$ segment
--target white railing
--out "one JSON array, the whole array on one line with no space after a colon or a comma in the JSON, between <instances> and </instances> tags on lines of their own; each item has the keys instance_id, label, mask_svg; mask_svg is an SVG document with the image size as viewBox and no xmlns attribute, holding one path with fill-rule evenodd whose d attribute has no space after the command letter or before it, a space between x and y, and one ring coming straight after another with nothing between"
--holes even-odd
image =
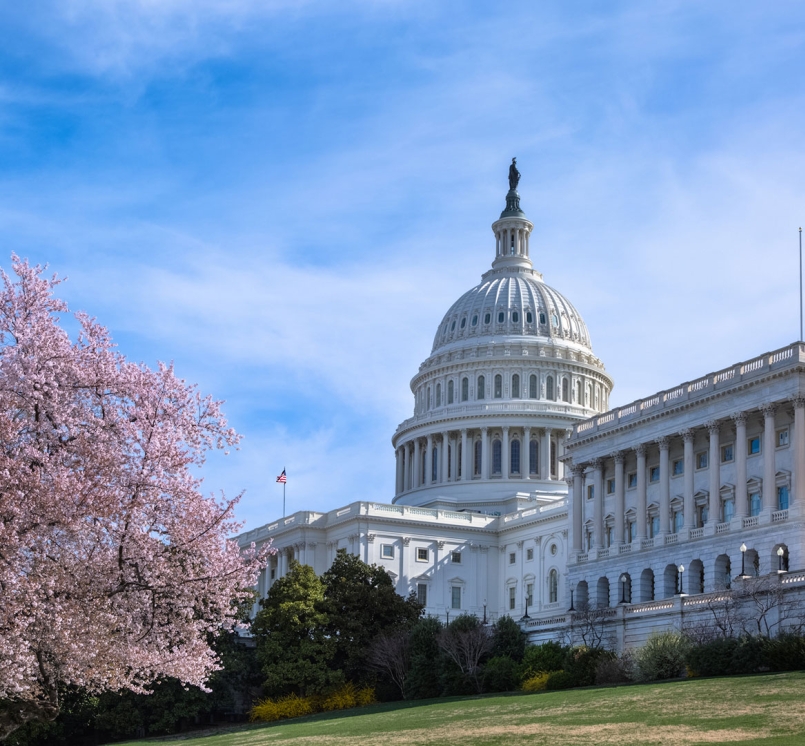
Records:
<instances>
[{"instance_id":1,"label":"white railing","mask_svg":"<svg viewBox=\"0 0 805 746\"><path fill-rule=\"evenodd\" d=\"M678 534L669 534L665 536L665 542L664 540L665 545L670 545L677 544L679 538Z\"/></svg>"},{"instance_id":2,"label":"white railing","mask_svg":"<svg viewBox=\"0 0 805 746\"><path fill-rule=\"evenodd\" d=\"M589 557L588 553L578 553L577 556L577 560L576 558L577 563L584 563L588 561Z\"/></svg>"},{"instance_id":3,"label":"white railing","mask_svg":"<svg viewBox=\"0 0 805 746\"><path fill-rule=\"evenodd\" d=\"M717 523L715 532L717 535L729 532L730 528L730 523L726 522L724 523Z\"/></svg>"},{"instance_id":4,"label":"white railing","mask_svg":"<svg viewBox=\"0 0 805 746\"><path fill-rule=\"evenodd\" d=\"M624 544L619 547L619 554L622 554L631 553L632 549L632 545L630 544Z\"/></svg>"},{"instance_id":5,"label":"white railing","mask_svg":"<svg viewBox=\"0 0 805 746\"><path fill-rule=\"evenodd\" d=\"M744 529L754 527L758 525L759 521L759 516L753 516L751 517L747 517L743 518L742 522L742 526Z\"/></svg>"},{"instance_id":6,"label":"white railing","mask_svg":"<svg viewBox=\"0 0 805 746\"><path fill-rule=\"evenodd\" d=\"M776 522L783 521L788 519L788 509L782 509L784 510L773 511L771 514L771 521Z\"/></svg>"},{"instance_id":7,"label":"white railing","mask_svg":"<svg viewBox=\"0 0 805 746\"><path fill-rule=\"evenodd\" d=\"M653 548L654 546L654 538L647 538L641 540L641 549L646 549Z\"/></svg>"},{"instance_id":8,"label":"white railing","mask_svg":"<svg viewBox=\"0 0 805 746\"><path fill-rule=\"evenodd\" d=\"M653 602L646 602L626 607L625 610L627 614L634 614L655 611L671 609L675 606L672 601L655 601Z\"/></svg>"},{"instance_id":9,"label":"white railing","mask_svg":"<svg viewBox=\"0 0 805 746\"><path fill-rule=\"evenodd\" d=\"M704 534L704 527L694 528L689 531L689 539L692 540L702 538Z\"/></svg>"}]
</instances>

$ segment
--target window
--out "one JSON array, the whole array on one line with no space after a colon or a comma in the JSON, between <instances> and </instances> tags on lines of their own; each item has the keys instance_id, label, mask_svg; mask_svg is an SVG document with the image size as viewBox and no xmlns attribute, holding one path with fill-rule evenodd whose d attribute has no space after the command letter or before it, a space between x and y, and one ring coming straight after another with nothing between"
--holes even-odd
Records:
<instances>
[{"instance_id":1,"label":"window","mask_svg":"<svg viewBox=\"0 0 805 746\"><path fill-rule=\"evenodd\" d=\"M526 314L526 322L529 324L533 323L533 315L531 311L527 311Z\"/></svg>"},{"instance_id":2,"label":"window","mask_svg":"<svg viewBox=\"0 0 805 746\"><path fill-rule=\"evenodd\" d=\"M451 586L451 609L461 609L461 588L457 586Z\"/></svg>"},{"instance_id":3,"label":"window","mask_svg":"<svg viewBox=\"0 0 805 746\"><path fill-rule=\"evenodd\" d=\"M627 475L627 484L628 488L635 488L637 485L637 476L636 472L632 472Z\"/></svg>"},{"instance_id":4,"label":"window","mask_svg":"<svg viewBox=\"0 0 805 746\"><path fill-rule=\"evenodd\" d=\"M607 494L613 494L615 491L615 479L613 478L608 478L606 484Z\"/></svg>"},{"instance_id":5,"label":"window","mask_svg":"<svg viewBox=\"0 0 805 746\"><path fill-rule=\"evenodd\" d=\"M498 323L504 323L505 319L505 312L499 312L498 315Z\"/></svg>"},{"instance_id":6,"label":"window","mask_svg":"<svg viewBox=\"0 0 805 746\"><path fill-rule=\"evenodd\" d=\"M489 324L491 321L491 315L490 313L486 313L484 316L484 324Z\"/></svg>"},{"instance_id":7,"label":"window","mask_svg":"<svg viewBox=\"0 0 805 746\"><path fill-rule=\"evenodd\" d=\"M585 533L585 544L587 551L592 550L593 544L594 535L591 529L588 528Z\"/></svg>"},{"instance_id":8,"label":"window","mask_svg":"<svg viewBox=\"0 0 805 746\"><path fill-rule=\"evenodd\" d=\"M722 508L722 518L723 522L730 522L734 516L734 501L733 497L728 499L724 500Z\"/></svg>"},{"instance_id":9,"label":"window","mask_svg":"<svg viewBox=\"0 0 805 746\"><path fill-rule=\"evenodd\" d=\"M494 378L494 398L502 398L502 377L500 374L496 374Z\"/></svg>"},{"instance_id":10,"label":"window","mask_svg":"<svg viewBox=\"0 0 805 746\"><path fill-rule=\"evenodd\" d=\"M709 518L709 508L707 504L704 504L697 508L697 527L703 527L707 522Z\"/></svg>"},{"instance_id":11,"label":"window","mask_svg":"<svg viewBox=\"0 0 805 746\"><path fill-rule=\"evenodd\" d=\"M626 532L629 542L633 542L636 538L636 522L633 520L628 520L626 526Z\"/></svg>"},{"instance_id":12,"label":"window","mask_svg":"<svg viewBox=\"0 0 805 746\"><path fill-rule=\"evenodd\" d=\"M461 401L464 402L468 401L468 393L469 395L468 387L469 385L468 378L462 378Z\"/></svg>"},{"instance_id":13,"label":"window","mask_svg":"<svg viewBox=\"0 0 805 746\"><path fill-rule=\"evenodd\" d=\"M436 482L438 478L438 448L434 446L432 450L431 477L431 481Z\"/></svg>"},{"instance_id":14,"label":"window","mask_svg":"<svg viewBox=\"0 0 805 746\"><path fill-rule=\"evenodd\" d=\"M611 547L614 541L614 526L607 526L605 531L606 543L606 548Z\"/></svg>"},{"instance_id":15,"label":"window","mask_svg":"<svg viewBox=\"0 0 805 746\"><path fill-rule=\"evenodd\" d=\"M529 471L531 475L537 475L539 466L538 459L538 442L532 439L529 444Z\"/></svg>"},{"instance_id":16,"label":"window","mask_svg":"<svg viewBox=\"0 0 805 746\"><path fill-rule=\"evenodd\" d=\"M654 466L649 469L649 482L658 482L660 478L660 471L659 466Z\"/></svg>"},{"instance_id":17,"label":"window","mask_svg":"<svg viewBox=\"0 0 805 746\"><path fill-rule=\"evenodd\" d=\"M684 471L684 462L681 458L677 460L673 461L672 468L672 474L675 476L682 475Z\"/></svg>"},{"instance_id":18,"label":"window","mask_svg":"<svg viewBox=\"0 0 805 746\"><path fill-rule=\"evenodd\" d=\"M421 562L427 562L429 555L429 550L426 548L417 548L416 561Z\"/></svg>"},{"instance_id":19,"label":"window","mask_svg":"<svg viewBox=\"0 0 805 746\"><path fill-rule=\"evenodd\" d=\"M421 583L417 585L417 600L419 604L423 606L427 606L427 589L428 591L427 584Z\"/></svg>"},{"instance_id":20,"label":"window","mask_svg":"<svg viewBox=\"0 0 805 746\"><path fill-rule=\"evenodd\" d=\"M477 380L477 399L481 400L485 398L485 379L483 375L480 375Z\"/></svg>"},{"instance_id":21,"label":"window","mask_svg":"<svg viewBox=\"0 0 805 746\"><path fill-rule=\"evenodd\" d=\"M478 320L478 316L476 313L472 318L471 324L473 327L477 326Z\"/></svg>"},{"instance_id":22,"label":"window","mask_svg":"<svg viewBox=\"0 0 805 746\"><path fill-rule=\"evenodd\" d=\"M529 398L536 399L537 397L537 376L532 374L529 379Z\"/></svg>"},{"instance_id":23,"label":"window","mask_svg":"<svg viewBox=\"0 0 805 746\"><path fill-rule=\"evenodd\" d=\"M570 402L569 383L567 378L562 379L562 401L566 402Z\"/></svg>"},{"instance_id":24,"label":"window","mask_svg":"<svg viewBox=\"0 0 805 746\"><path fill-rule=\"evenodd\" d=\"M554 380L552 376L548 376L546 382L546 398L549 400L554 400Z\"/></svg>"},{"instance_id":25,"label":"window","mask_svg":"<svg viewBox=\"0 0 805 746\"><path fill-rule=\"evenodd\" d=\"M509 586L509 609L513 611L516 607L516 588L513 586Z\"/></svg>"},{"instance_id":26,"label":"window","mask_svg":"<svg viewBox=\"0 0 805 746\"><path fill-rule=\"evenodd\" d=\"M582 385L581 381L577 381L576 392L576 403L578 404L582 404Z\"/></svg>"},{"instance_id":27,"label":"window","mask_svg":"<svg viewBox=\"0 0 805 746\"><path fill-rule=\"evenodd\" d=\"M436 405L437 407L441 406L441 393L442 395L441 383L437 383L436 388Z\"/></svg>"},{"instance_id":28,"label":"window","mask_svg":"<svg viewBox=\"0 0 805 746\"><path fill-rule=\"evenodd\" d=\"M558 600L558 574L556 570L552 569L549 574L548 584L549 586L549 603L556 603Z\"/></svg>"},{"instance_id":29,"label":"window","mask_svg":"<svg viewBox=\"0 0 805 746\"><path fill-rule=\"evenodd\" d=\"M734 449L733 444L730 444L722 446L721 451L721 459L722 463L732 462L734 459Z\"/></svg>"},{"instance_id":30,"label":"window","mask_svg":"<svg viewBox=\"0 0 805 746\"><path fill-rule=\"evenodd\" d=\"M448 382L447 393L447 403L452 404L454 400L454 383L452 380Z\"/></svg>"},{"instance_id":31,"label":"window","mask_svg":"<svg viewBox=\"0 0 805 746\"><path fill-rule=\"evenodd\" d=\"M510 474L520 474L520 440L512 440L510 447L511 452L510 455Z\"/></svg>"},{"instance_id":32,"label":"window","mask_svg":"<svg viewBox=\"0 0 805 746\"><path fill-rule=\"evenodd\" d=\"M451 332L455 330L456 322L455 320L454 320L451 325L450 330Z\"/></svg>"},{"instance_id":33,"label":"window","mask_svg":"<svg viewBox=\"0 0 805 746\"><path fill-rule=\"evenodd\" d=\"M650 528L650 535L652 538L659 535L660 529L660 521L658 515L653 515L650 519L649 530Z\"/></svg>"},{"instance_id":34,"label":"window","mask_svg":"<svg viewBox=\"0 0 805 746\"><path fill-rule=\"evenodd\" d=\"M514 323L518 323L519 321L519 314L517 311L513 311L515 312L512 312L512 322Z\"/></svg>"},{"instance_id":35,"label":"window","mask_svg":"<svg viewBox=\"0 0 805 746\"><path fill-rule=\"evenodd\" d=\"M546 324L546 316L544 313L540 313L539 318L539 323L542 324Z\"/></svg>"},{"instance_id":36,"label":"window","mask_svg":"<svg viewBox=\"0 0 805 746\"><path fill-rule=\"evenodd\" d=\"M788 428L787 428L777 431L777 447L784 447L788 446L789 442L789 432Z\"/></svg>"},{"instance_id":37,"label":"window","mask_svg":"<svg viewBox=\"0 0 805 746\"><path fill-rule=\"evenodd\" d=\"M520 377L517 373L512 376L512 382L511 386L512 392L511 394L512 398L520 398Z\"/></svg>"},{"instance_id":38,"label":"window","mask_svg":"<svg viewBox=\"0 0 805 746\"><path fill-rule=\"evenodd\" d=\"M510 554L509 552L509 564L515 564L516 560L516 554L515 552L511 552Z\"/></svg>"},{"instance_id":39,"label":"window","mask_svg":"<svg viewBox=\"0 0 805 746\"><path fill-rule=\"evenodd\" d=\"M679 533L683 529L684 525L684 515L682 510L674 510L673 513L673 533Z\"/></svg>"},{"instance_id":40,"label":"window","mask_svg":"<svg viewBox=\"0 0 805 746\"><path fill-rule=\"evenodd\" d=\"M587 488L587 499L591 501L594 497L594 485L588 485Z\"/></svg>"},{"instance_id":41,"label":"window","mask_svg":"<svg viewBox=\"0 0 805 746\"><path fill-rule=\"evenodd\" d=\"M273 580L276 578L276 569L272 568L270 572L270 579Z\"/></svg>"},{"instance_id":42,"label":"window","mask_svg":"<svg viewBox=\"0 0 805 746\"><path fill-rule=\"evenodd\" d=\"M461 319L460 328L463 329L465 328L466 324L466 317Z\"/></svg>"},{"instance_id":43,"label":"window","mask_svg":"<svg viewBox=\"0 0 805 746\"><path fill-rule=\"evenodd\" d=\"M460 564L461 562L461 558L462 556L460 551L453 551L455 552L451 552L451 562L456 564Z\"/></svg>"},{"instance_id":44,"label":"window","mask_svg":"<svg viewBox=\"0 0 805 746\"><path fill-rule=\"evenodd\" d=\"M749 495L750 509L750 516L757 516L761 511L761 495L758 493L753 493Z\"/></svg>"},{"instance_id":45,"label":"window","mask_svg":"<svg viewBox=\"0 0 805 746\"><path fill-rule=\"evenodd\" d=\"M558 326L559 324L559 320L557 315L553 313L551 317L553 326Z\"/></svg>"},{"instance_id":46,"label":"window","mask_svg":"<svg viewBox=\"0 0 805 746\"><path fill-rule=\"evenodd\" d=\"M707 451L702 451L697 453L695 457L696 463L696 469L702 469L707 468L708 464L708 459L709 455Z\"/></svg>"},{"instance_id":47,"label":"window","mask_svg":"<svg viewBox=\"0 0 805 746\"><path fill-rule=\"evenodd\" d=\"M759 436L755 436L748 439L747 447L747 451L748 455L755 455L760 453L761 449L761 439Z\"/></svg>"},{"instance_id":48,"label":"window","mask_svg":"<svg viewBox=\"0 0 805 746\"><path fill-rule=\"evenodd\" d=\"M778 508L780 510L784 510L788 509L789 505L789 490L788 486L781 486L777 488Z\"/></svg>"},{"instance_id":49,"label":"window","mask_svg":"<svg viewBox=\"0 0 805 746\"><path fill-rule=\"evenodd\" d=\"M526 560L528 561L532 561L534 556L534 552L533 548L528 548L526 551Z\"/></svg>"},{"instance_id":50,"label":"window","mask_svg":"<svg viewBox=\"0 0 805 746\"><path fill-rule=\"evenodd\" d=\"M529 582L526 586L526 602L529 606L533 606L534 601L533 600L533 588L534 584Z\"/></svg>"},{"instance_id":51,"label":"window","mask_svg":"<svg viewBox=\"0 0 805 746\"><path fill-rule=\"evenodd\" d=\"M431 394L431 390L429 386L427 389L426 396L426 407L429 411L430 410L432 402Z\"/></svg>"},{"instance_id":52,"label":"window","mask_svg":"<svg viewBox=\"0 0 805 746\"><path fill-rule=\"evenodd\" d=\"M394 549L393 545L383 544L381 547L381 557L385 559L394 559Z\"/></svg>"},{"instance_id":53,"label":"window","mask_svg":"<svg viewBox=\"0 0 805 746\"><path fill-rule=\"evenodd\" d=\"M481 475L482 447L482 444L480 440L477 440L474 445L474 473L477 477Z\"/></svg>"},{"instance_id":54,"label":"window","mask_svg":"<svg viewBox=\"0 0 805 746\"><path fill-rule=\"evenodd\" d=\"M502 473L502 445L500 440L496 439L493 441L492 448L493 463L492 474L498 475Z\"/></svg>"}]
</instances>

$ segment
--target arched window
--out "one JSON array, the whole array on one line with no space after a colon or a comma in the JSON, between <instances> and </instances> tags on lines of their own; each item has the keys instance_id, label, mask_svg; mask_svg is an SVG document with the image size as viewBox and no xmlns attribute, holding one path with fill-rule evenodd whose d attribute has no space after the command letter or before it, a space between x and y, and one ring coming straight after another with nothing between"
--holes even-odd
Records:
<instances>
[{"instance_id":1,"label":"arched window","mask_svg":"<svg viewBox=\"0 0 805 746\"><path fill-rule=\"evenodd\" d=\"M481 475L482 461L482 444L480 440L477 440L474 445L474 475L479 476Z\"/></svg>"},{"instance_id":2,"label":"arched window","mask_svg":"<svg viewBox=\"0 0 805 746\"><path fill-rule=\"evenodd\" d=\"M462 473L463 451L461 442L458 442L457 447L457 460L456 466L457 478L461 479L463 475Z\"/></svg>"},{"instance_id":3,"label":"arched window","mask_svg":"<svg viewBox=\"0 0 805 746\"><path fill-rule=\"evenodd\" d=\"M485 379L483 375L480 375L477 380L477 399L481 400L485 398Z\"/></svg>"},{"instance_id":4,"label":"arched window","mask_svg":"<svg viewBox=\"0 0 805 746\"><path fill-rule=\"evenodd\" d=\"M577 381L577 391L576 402L577 404L581 405L583 404L582 393L582 385L581 381Z\"/></svg>"},{"instance_id":5,"label":"arched window","mask_svg":"<svg viewBox=\"0 0 805 746\"><path fill-rule=\"evenodd\" d=\"M570 401L569 382L567 378L563 378L562 383L562 399L565 403Z\"/></svg>"},{"instance_id":6,"label":"arched window","mask_svg":"<svg viewBox=\"0 0 805 746\"><path fill-rule=\"evenodd\" d=\"M464 377L462 380L461 397L461 401L464 402L468 401L468 393L469 393L468 389L469 383L468 378Z\"/></svg>"},{"instance_id":7,"label":"arched window","mask_svg":"<svg viewBox=\"0 0 805 746\"><path fill-rule=\"evenodd\" d=\"M502 377L500 374L496 374L494 378L494 398L502 398Z\"/></svg>"},{"instance_id":8,"label":"arched window","mask_svg":"<svg viewBox=\"0 0 805 746\"><path fill-rule=\"evenodd\" d=\"M436 407L440 407L441 405L441 393L442 395L441 383L437 383L436 386Z\"/></svg>"},{"instance_id":9,"label":"arched window","mask_svg":"<svg viewBox=\"0 0 805 746\"><path fill-rule=\"evenodd\" d=\"M552 569L549 574L548 581L548 589L549 603L554 603L558 602L558 574L556 569Z\"/></svg>"},{"instance_id":10,"label":"arched window","mask_svg":"<svg viewBox=\"0 0 805 746\"><path fill-rule=\"evenodd\" d=\"M431 407L431 388L429 387L427 388L426 401L426 407L429 411Z\"/></svg>"},{"instance_id":11,"label":"arched window","mask_svg":"<svg viewBox=\"0 0 805 746\"><path fill-rule=\"evenodd\" d=\"M502 444L499 439L495 439L492 445L493 465L492 474L498 475L502 473Z\"/></svg>"},{"instance_id":12,"label":"arched window","mask_svg":"<svg viewBox=\"0 0 805 746\"><path fill-rule=\"evenodd\" d=\"M447 392L447 403L452 404L454 400L454 383L451 379L448 383Z\"/></svg>"},{"instance_id":13,"label":"arched window","mask_svg":"<svg viewBox=\"0 0 805 746\"><path fill-rule=\"evenodd\" d=\"M512 398L520 398L520 378L518 374L514 374L512 377L512 385L511 383L512 391Z\"/></svg>"},{"instance_id":14,"label":"arched window","mask_svg":"<svg viewBox=\"0 0 805 746\"><path fill-rule=\"evenodd\" d=\"M510 455L510 473L515 474L520 474L520 440L512 440L510 447L511 452Z\"/></svg>"},{"instance_id":15,"label":"arched window","mask_svg":"<svg viewBox=\"0 0 805 746\"><path fill-rule=\"evenodd\" d=\"M432 466L431 481L436 482L438 478L438 448L434 446L432 450Z\"/></svg>"},{"instance_id":16,"label":"arched window","mask_svg":"<svg viewBox=\"0 0 805 746\"><path fill-rule=\"evenodd\" d=\"M552 376L548 376L546 382L546 398L549 400L554 400L554 380Z\"/></svg>"},{"instance_id":17,"label":"arched window","mask_svg":"<svg viewBox=\"0 0 805 746\"><path fill-rule=\"evenodd\" d=\"M529 398L536 399L537 397L537 376L534 374L532 374L529 379Z\"/></svg>"},{"instance_id":18,"label":"arched window","mask_svg":"<svg viewBox=\"0 0 805 746\"><path fill-rule=\"evenodd\" d=\"M539 473L538 452L539 452L537 440L531 440L529 444L529 471L531 475L536 475Z\"/></svg>"},{"instance_id":19,"label":"arched window","mask_svg":"<svg viewBox=\"0 0 805 746\"><path fill-rule=\"evenodd\" d=\"M421 484L424 485L426 484L426 455L427 451L422 449L421 454Z\"/></svg>"}]
</instances>

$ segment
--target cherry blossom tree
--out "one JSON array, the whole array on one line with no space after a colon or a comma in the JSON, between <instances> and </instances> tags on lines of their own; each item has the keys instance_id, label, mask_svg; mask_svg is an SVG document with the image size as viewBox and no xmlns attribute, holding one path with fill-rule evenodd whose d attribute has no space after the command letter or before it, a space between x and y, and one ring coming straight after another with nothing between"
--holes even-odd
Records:
<instances>
[{"instance_id":1,"label":"cherry blossom tree","mask_svg":"<svg viewBox=\"0 0 805 746\"><path fill-rule=\"evenodd\" d=\"M0 278L0 740L28 721L53 719L59 712L59 687L72 684L91 691L128 689L137 692L158 678L171 677L199 687L219 665L208 644L209 633L234 627L238 605L247 599L266 552L241 551L231 537L239 528L233 517L234 500L202 495L196 470L210 449L236 446L239 437L226 423L217 403L175 376L172 366L160 364L156 370L126 361L115 349L106 330L84 314L76 314L79 329L73 341L59 323L67 306L52 294L57 278L45 279L43 270L13 256L14 280L3 272Z\"/></svg>"}]
</instances>

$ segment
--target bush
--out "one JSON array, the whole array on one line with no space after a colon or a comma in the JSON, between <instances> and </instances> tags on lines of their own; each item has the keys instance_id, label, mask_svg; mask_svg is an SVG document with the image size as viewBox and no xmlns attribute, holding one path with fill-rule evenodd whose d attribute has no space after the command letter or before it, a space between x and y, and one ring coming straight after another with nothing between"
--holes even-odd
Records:
<instances>
[{"instance_id":1,"label":"bush","mask_svg":"<svg viewBox=\"0 0 805 746\"><path fill-rule=\"evenodd\" d=\"M689 647L689 641L678 632L671 630L658 633L652 633L645 645L636 654L636 678L641 681L650 681L662 679L670 679L684 677L686 670L685 662Z\"/></svg>"},{"instance_id":2,"label":"bush","mask_svg":"<svg viewBox=\"0 0 805 746\"><path fill-rule=\"evenodd\" d=\"M596 668L595 681L596 684L609 684L624 683L633 680L634 676L634 658L631 650L626 650L619 656L611 658L607 657L603 657L599 660Z\"/></svg>"},{"instance_id":3,"label":"bush","mask_svg":"<svg viewBox=\"0 0 805 746\"><path fill-rule=\"evenodd\" d=\"M488 692L500 692L517 690L521 677L520 667L512 658L503 656L497 656L489 660L484 668L482 678L484 690Z\"/></svg>"},{"instance_id":4,"label":"bush","mask_svg":"<svg viewBox=\"0 0 805 746\"><path fill-rule=\"evenodd\" d=\"M427 617L419 621L411 630L410 643L410 656L411 662L405 685L406 697L410 699L432 698L440 696L441 690L440 676L442 665L442 656L438 643L438 637L443 628L442 622L433 617Z\"/></svg>"},{"instance_id":5,"label":"bush","mask_svg":"<svg viewBox=\"0 0 805 746\"><path fill-rule=\"evenodd\" d=\"M556 671L548 674L546 681L545 689L549 691L554 691L568 689L576 686L574 677L566 671Z\"/></svg>"},{"instance_id":6,"label":"bush","mask_svg":"<svg viewBox=\"0 0 805 746\"><path fill-rule=\"evenodd\" d=\"M531 645L526 648L522 663L524 679L532 678L538 673L562 670L568 648L556 642L551 641L538 645Z\"/></svg>"},{"instance_id":7,"label":"bush","mask_svg":"<svg viewBox=\"0 0 805 746\"><path fill-rule=\"evenodd\" d=\"M805 638L795 634L785 633L773 639L767 641L766 648L766 661L771 669L777 671L784 671L805 669Z\"/></svg>"},{"instance_id":8,"label":"bush","mask_svg":"<svg viewBox=\"0 0 805 746\"><path fill-rule=\"evenodd\" d=\"M546 691L547 681L552 672L540 672L524 680L522 686L522 690L528 692Z\"/></svg>"},{"instance_id":9,"label":"bush","mask_svg":"<svg viewBox=\"0 0 805 746\"><path fill-rule=\"evenodd\" d=\"M351 682L326 695L303 697L293 694L275 700L267 699L259 701L250 712L250 721L272 722L279 720L299 717L315 713L345 709L368 705L376 702L374 689L370 687L359 689Z\"/></svg>"},{"instance_id":10,"label":"bush","mask_svg":"<svg viewBox=\"0 0 805 746\"><path fill-rule=\"evenodd\" d=\"M695 676L712 676L746 674L770 669L769 650L771 641L762 637L746 635L739 638L717 638L701 643L689 646L686 656L687 667Z\"/></svg>"},{"instance_id":11,"label":"bush","mask_svg":"<svg viewBox=\"0 0 805 746\"><path fill-rule=\"evenodd\" d=\"M494 658L507 657L518 663L522 661L526 646L527 635L523 632L518 623L506 614L493 625L493 646L491 654Z\"/></svg>"},{"instance_id":12,"label":"bush","mask_svg":"<svg viewBox=\"0 0 805 746\"><path fill-rule=\"evenodd\" d=\"M604 660L612 660L617 657L613 652L600 648L579 647L570 649L566 655L563 668L574 680L574 686L590 686L596 684L596 674L599 663Z\"/></svg>"}]
</instances>

